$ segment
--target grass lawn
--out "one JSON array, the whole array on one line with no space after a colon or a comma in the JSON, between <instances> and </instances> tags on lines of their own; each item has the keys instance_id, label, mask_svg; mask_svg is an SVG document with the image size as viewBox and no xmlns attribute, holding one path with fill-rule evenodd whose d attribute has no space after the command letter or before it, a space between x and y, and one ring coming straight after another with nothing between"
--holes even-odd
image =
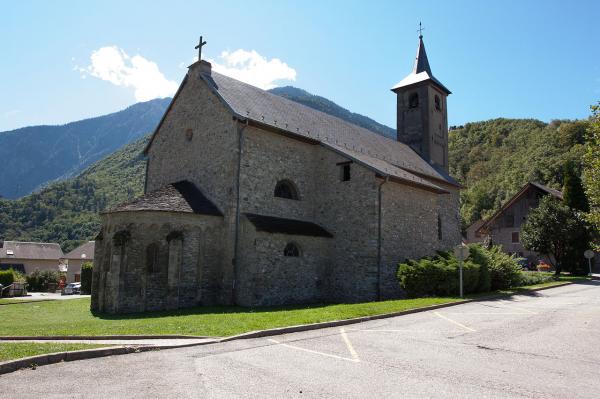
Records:
<instances>
[{"instance_id":1,"label":"grass lawn","mask_svg":"<svg viewBox=\"0 0 600 399\"><path fill-rule=\"evenodd\" d=\"M459 298L423 298L352 304L296 306L260 308L224 307L199 307L179 310L126 315L93 315L89 310L90 298L0 306L0 320L11 321L6 323L0 323L0 334L5 336L124 335L146 334L151 335L169 334L207 336L227 336L255 330L352 318L363 316L387 313L445 303L461 301Z\"/></svg>"},{"instance_id":2,"label":"grass lawn","mask_svg":"<svg viewBox=\"0 0 600 399\"><path fill-rule=\"evenodd\" d=\"M0 343L0 362L21 358L43 354L88 349L111 346L104 344L90 344L68 343L38 343L24 342L20 343L16 342L14 343Z\"/></svg>"},{"instance_id":3,"label":"grass lawn","mask_svg":"<svg viewBox=\"0 0 600 399\"><path fill-rule=\"evenodd\" d=\"M458 302L461 298L451 297L434 297L351 304L293 306L261 308L225 307L199 307L179 310L123 315L94 315L89 311L90 298L59 301L51 301L4 305L0 307L0 320L9 322L0 323L0 335L8 336L123 335L165 335L169 334L222 337L257 330L351 318L395 312L445 303ZM518 294L529 289L551 286L567 281L572 282L586 280L586 277L561 277L560 281L554 281L531 286L496 292L503 294ZM474 298L491 295L495 293L486 293L468 296Z\"/></svg>"}]
</instances>

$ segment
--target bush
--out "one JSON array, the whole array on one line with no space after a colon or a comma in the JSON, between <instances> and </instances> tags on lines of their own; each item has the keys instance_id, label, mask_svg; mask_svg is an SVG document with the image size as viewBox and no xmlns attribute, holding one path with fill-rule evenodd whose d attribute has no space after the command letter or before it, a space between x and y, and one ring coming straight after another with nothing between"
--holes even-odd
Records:
<instances>
[{"instance_id":1,"label":"bush","mask_svg":"<svg viewBox=\"0 0 600 399\"><path fill-rule=\"evenodd\" d=\"M11 269L5 270L0 270L0 284L4 287L10 285L14 282L15 278L14 272L12 268Z\"/></svg>"},{"instance_id":2,"label":"bush","mask_svg":"<svg viewBox=\"0 0 600 399\"><path fill-rule=\"evenodd\" d=\"M43 292L48 290L48 284L51 283L59 284L60 275L58 271L52 271L48 270L42 271L36 269L36 270L25 278L27 282L29 291L38 291Z\"/></svg>"},{"instance_id":3,"label":"bush","mask_svg":"<svg viewBox=\"0 0 600 399\"><path fill-rule=\"evenodd\" d=\"M90 262L84 262L81 267L81 294L90 294L91 292L92 280L93 264Z\"/></svg>"},{"instance_id":4,"label":"bush","mask_svg":"<svg viewBox=\"0 0 600 399\"><path fill-rule=\"evenodd\" d=\"M549 282L554 280L554 276L532 271L522 271L521 273L520 286L539 284Z\"/></svg>"},{"instance_id":5,"label":"bush","mask_svg":"<svg viewBox=\"0 0 600 399\"><path fill-rule=\"evenodd\" d=\"M413 260L409 260L405 263L399 265L397 276L402 287L410 297L459 295L459 277L458 262L452 253L448 252L439 252L437 256L432 258L424 258L417 261ZM463 288L465 293L469 293L478 292L478 288L480 283L480 266L466 260L463 264Z\"/></svg>"},{"instance_id":6,"label":"bush","mask_svg":"<svg viewBox=\"0 0 600 399\"><path fill-rule=\"evenodd\" d=\"M517 262L517 258L503 253L498 246L488 250L477 244L471 244L469 248L469 256L463 263L463 289L465 294L490 291L525 285L520 266ZM458 295L459 291L459 268L457 260L452 252L439 252L435 257L429 257L416 260L409 260L399 265L397 276L401 286L409 297Z\"/></svg>"},{"instance_id":7,"label":"bush","mask_svg":"<svg viewBox=\"0 0 600 399\"><path fill-rule=\"evenodd\" d=\"M496 246L487 251L490 261L489 265L491 281L491 290L507 289L521 285L521 266L518 264L517 259L514 255L509 255L502 252L500 247Z\"/></svg>"}]
</instances>

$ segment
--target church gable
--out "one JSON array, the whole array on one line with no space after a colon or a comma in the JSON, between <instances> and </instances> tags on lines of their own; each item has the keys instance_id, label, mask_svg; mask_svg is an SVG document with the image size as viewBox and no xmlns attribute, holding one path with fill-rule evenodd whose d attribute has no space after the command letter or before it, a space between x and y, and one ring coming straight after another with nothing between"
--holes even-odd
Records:
<instances>
[{"instance_id":1,"label":"church gable","mask_svg":"<svg viewBox=\"0 0 600 399\"><path fill-rule=\"evenodd\" d=\"M148 158L146 192L151 192L170 183L187 179L202 189L206 196L215 202L220 209L225 209L229 196L228 187L234 183L223 182L234 178L236 166L236 151L238 144L237 128L228 109L210 89L200 76L199 63L192 65L178 92L151 140L146 150Z\"/></svg>"}]
</instances>

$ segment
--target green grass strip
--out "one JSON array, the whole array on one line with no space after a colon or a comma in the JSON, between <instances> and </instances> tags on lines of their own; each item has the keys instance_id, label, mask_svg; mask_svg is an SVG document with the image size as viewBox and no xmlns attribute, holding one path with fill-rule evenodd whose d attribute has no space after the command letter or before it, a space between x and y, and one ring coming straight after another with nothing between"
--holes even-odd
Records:
<instances>
[{"instance_id":1,"label":"green grass strip","mask_svg":"<svg viewBox=\"0 0 600 399\"><path fill-rule=\"evenodd\" d=\"M49 343L11 342L9 343L0 343L0 362L4 361L17 359L32 356L60 352L90 349L111 346L104 344L91 344L69 343Z\"/></svg>"}]
</instances>

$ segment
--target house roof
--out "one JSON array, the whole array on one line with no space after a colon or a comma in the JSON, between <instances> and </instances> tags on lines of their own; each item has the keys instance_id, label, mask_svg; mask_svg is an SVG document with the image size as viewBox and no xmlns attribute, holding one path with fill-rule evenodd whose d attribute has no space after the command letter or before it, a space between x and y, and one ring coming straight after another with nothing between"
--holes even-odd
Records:
<instances>
[{"instance_id":1,"label":"house roof","mask_svg":"<svg viewBox=\"0 0 600 399\"><path fill-rule=\"evenodd\" d=\"M261 231L271 233L277 233L293 235L297 235L319 237L326 237L330 238L334 236L318 224L310 222L298 220L262 215L249 213L245 213L245 215L249 221L253 224L257 231Z\"/></svg>"},{"instance_id":2,"label":"house roof","mask_svg":"<svg viewBox=\"0 0 600 399\"><path fill-rule=\"evenodd\" d=\"M64 257L63 251L58 243L21 242L17 241L4 241L2 246L0 249L0 259L21 259L44 260L57 260Z\"/></svg>"},{"instance_id":3,"label":"house roof","mask_svg":"<svg viewBox=\"0 0 600 399\"><path fill-rule=\"evenodd\" d=\"M527 182L520 190L501 206L501 208L497 211L478 228L477 231L485 230L486 229L513 204L529 191L529 190L534 189L538 190L562 200L563 196L559 190L553 189L542 184L537 182Z\"/></svg>"},{"instance_id":4,"label":"house roof","mask_svg":"<svg viewBox=\"0 0 600 399\"><path fill-rule=\"evenodd\" d=\"M94 260L95 241L88 241L68 253L64 255L64 258L69 259L81 259Z\"/></svg>"},{"instance_id":5,"label":"house roof","mask_svg":"<svg viewBox=\"0 0 600 399\"><path fill-rule=\"evenodd\" d=\"M445 87L439 80L435 78L431 70L423 41L421 36L419 36L419 44L412 72L403 79L390 90L395 91L398 89L427 81L431 81L434 83L447 94L451 94L450 90Z\"/></svg>"},{"instance_id":6,"label":"house roof","mask_svg":"<svg viewBox=\"0 0 600 399\"><path fill-rule=\"evenodd\" d=\"M194 184L188 181L180 181L178 182L169 184L151 192L145 194L132 201L121 204L110 210L104 213L123 212L148 211L159 211L189 213L218 216L224 216L214 203L209 200Z\"/></svg>"}]
</instances>

